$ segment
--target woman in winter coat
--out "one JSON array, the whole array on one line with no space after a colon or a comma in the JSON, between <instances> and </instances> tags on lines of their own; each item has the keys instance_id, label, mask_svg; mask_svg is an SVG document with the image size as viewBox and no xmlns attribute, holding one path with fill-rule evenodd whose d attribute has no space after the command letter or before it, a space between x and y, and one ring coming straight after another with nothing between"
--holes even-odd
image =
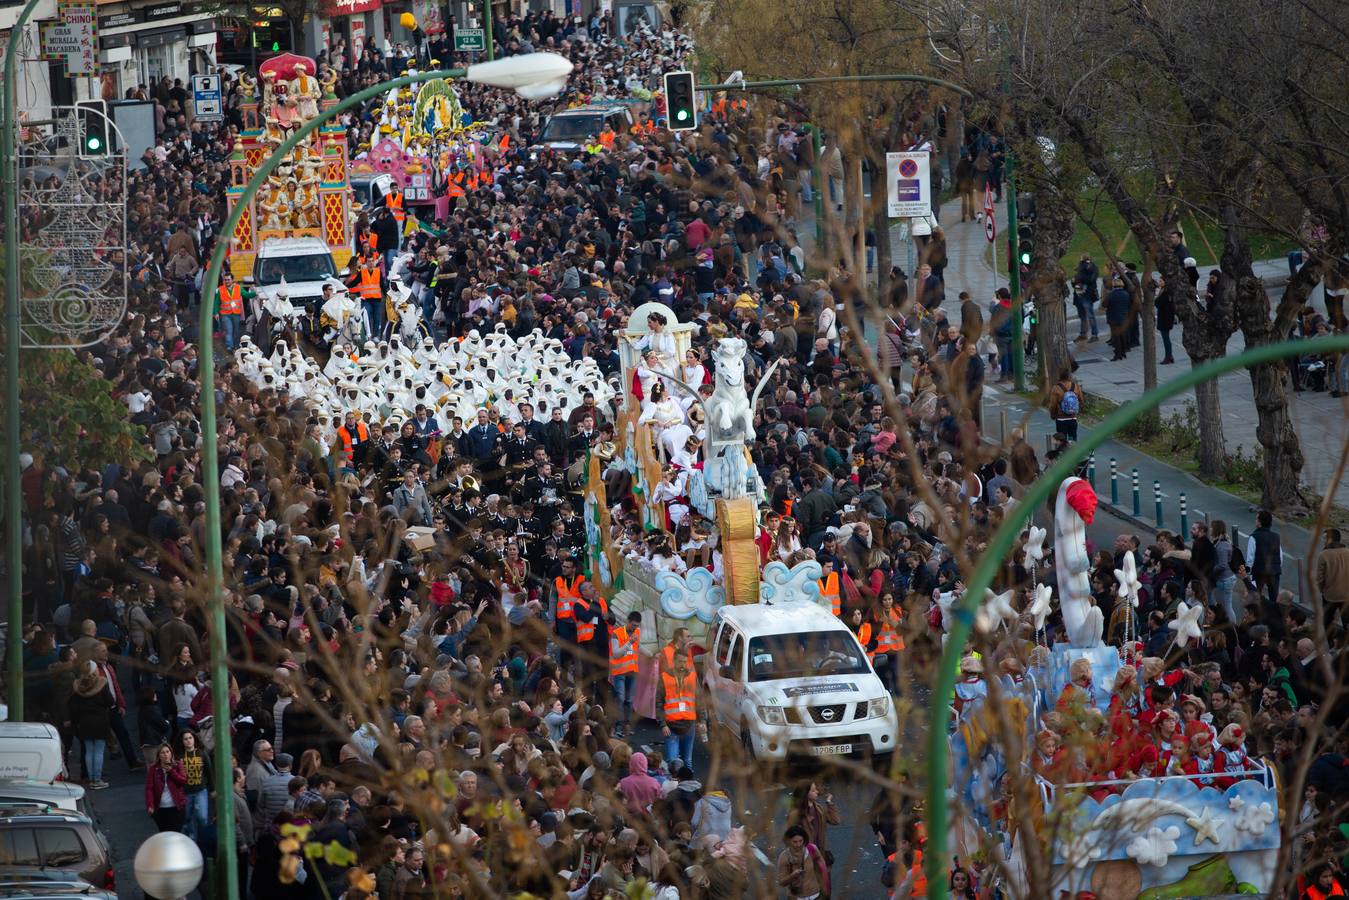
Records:
<instances>
[{"instance_id":1,"label":"woman in winter coat","mask_svg":"<svg viewBox=\"0 0 1349 900\"><path fill-rule=\"evenodd\" d=\"M83 744L84 774L87 786L92 790L101 790L110 786L101 779L110 723L110 712L113 702L107 679L99 673L97 665L90 659L82 664L81 673L75 682L68 706L73 733Z\"/></svg>"},{"instance_id":2,"label":"woman in winter coat","mask_svg":"<svg viewBox=\"0 0 1349 900\"><path fill-rule=\"evenodd\" d=\"M147 811L153 818L159 832L178 831L182 828L187 801L185 789L187 778L181 761L176 760L171 746L166 742L158 747L154 763L147 771L145 790L145 800Z\"/></svg>"},{"instance_id":3,"label":"woman in winter coat","mask_svg":"<svg viewBox=\"0 0 1349 900\"><path fill-rule=\"evenodd\" d=\"M728 836L731 830L730 799L723 790L709 790L695 805L691 824L694 829L693 840L696 845L705 837L711 835L722 839Z\"/></svg>"}]
</instances>

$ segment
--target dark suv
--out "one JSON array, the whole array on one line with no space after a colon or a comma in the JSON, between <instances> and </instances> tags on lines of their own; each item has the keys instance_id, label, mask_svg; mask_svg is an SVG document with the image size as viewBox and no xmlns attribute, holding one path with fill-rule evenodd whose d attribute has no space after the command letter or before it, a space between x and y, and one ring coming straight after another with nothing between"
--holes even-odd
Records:
<instances>
[{"instance_id":1,"label":"dark suv","mask_svg":"<svg viewBox=\"0 0 1349 900\"><path fill-rule=\"evenodd\" d=\"M73 876L99 889L115 890L115 879L111 854L108 845L89 817L68 811L40 806L0 805L0 883L24 877L65 879Z\"/></svg>"}]
</instances>

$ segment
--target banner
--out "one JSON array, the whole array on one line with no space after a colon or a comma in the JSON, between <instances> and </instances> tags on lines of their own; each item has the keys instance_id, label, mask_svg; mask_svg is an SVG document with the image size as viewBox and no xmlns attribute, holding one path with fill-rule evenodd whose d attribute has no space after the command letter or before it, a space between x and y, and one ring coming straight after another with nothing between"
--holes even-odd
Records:
<instances>
[{"instance_id":1,"label":"banner","mask_svg":"<svg viewBox=\"0 0 1349 900\"><path fill-rule=\"evenodd\" d=\"M412 4L412 12L417 21L419 28L425 35L433 37L444 34L446 30L445 21L443 15L444 5L436 0L415 0Z\"/></svg>"}]
</instances>

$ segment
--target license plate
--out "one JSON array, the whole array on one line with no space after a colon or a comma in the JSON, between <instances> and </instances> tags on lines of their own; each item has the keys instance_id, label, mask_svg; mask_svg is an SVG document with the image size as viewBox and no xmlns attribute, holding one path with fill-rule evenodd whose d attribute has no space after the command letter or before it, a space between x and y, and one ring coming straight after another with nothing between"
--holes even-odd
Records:
<instances>
[{"instance_id":1,"label":"license plate","mask_svg":"<svg viewBox=\"0 0 1349 900\"><path fill-rule=\"evenodd\" d=\"M846 755L852 752L852 744L836 744L834 745L819 745L812 747L812 754L816 756L839 755Z\"/></svg>"}]
</instances>

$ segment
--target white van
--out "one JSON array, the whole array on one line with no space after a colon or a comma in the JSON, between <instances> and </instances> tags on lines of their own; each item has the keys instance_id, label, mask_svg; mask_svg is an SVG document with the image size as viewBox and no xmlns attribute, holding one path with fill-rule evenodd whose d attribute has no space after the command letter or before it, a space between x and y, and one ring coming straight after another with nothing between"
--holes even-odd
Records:
<instances>
[{"instance_id":1,"label":"white van","mask_svg":"<svg viewBox=\"0 0 1349 900\"><path fill-rule=\"evenodd\" d=\"M710 630L715 632L711 653L706 654L704 676L712 725L719 724L736 735L748 757L781 760L791 756L882 755L894 751L899 727L893 701L855 636L841 621L816 603L796 601L787 603L726 606L719 609Z\"/></svg>"},{"instance_id":2,"label":"white van","mask_svg":"<svg viewBox=\"0 0 1349 900\"><path fill-rule=\"evenodd\" d=\"M10 722L0 722L0 781L10 781L28 779L40 782L52 782L64 777L66 771L61 740L56 728L48 723Z\"/></svg>"},{"instance_id":3,"label":"white van","mask_svg":"<svg viewBox=\"0 0 1349 900\"><path fill-rule=\"evenodd\" d=\"M261 306L265 295L279 291L284 280L288 298L297 308L314 307L322 301L322 288L325 283L345 274L345 270L339 273L327 244L315 237L269 238L265 240L256 256L251 284L258 293L258 305Z\"/></svg>"},{"instance_id":4,"label":"white van","mask_svg":"<svg viewBox=\"0 0 1349 900\"><path fill-rule=\"evenodd\" d=\"M51 807L84 815L90 814L85 801L85 788L80 785L66 781L44 782L31 779L0 781L0 807L30 804Z\"/></svg>"}]
</instances>

